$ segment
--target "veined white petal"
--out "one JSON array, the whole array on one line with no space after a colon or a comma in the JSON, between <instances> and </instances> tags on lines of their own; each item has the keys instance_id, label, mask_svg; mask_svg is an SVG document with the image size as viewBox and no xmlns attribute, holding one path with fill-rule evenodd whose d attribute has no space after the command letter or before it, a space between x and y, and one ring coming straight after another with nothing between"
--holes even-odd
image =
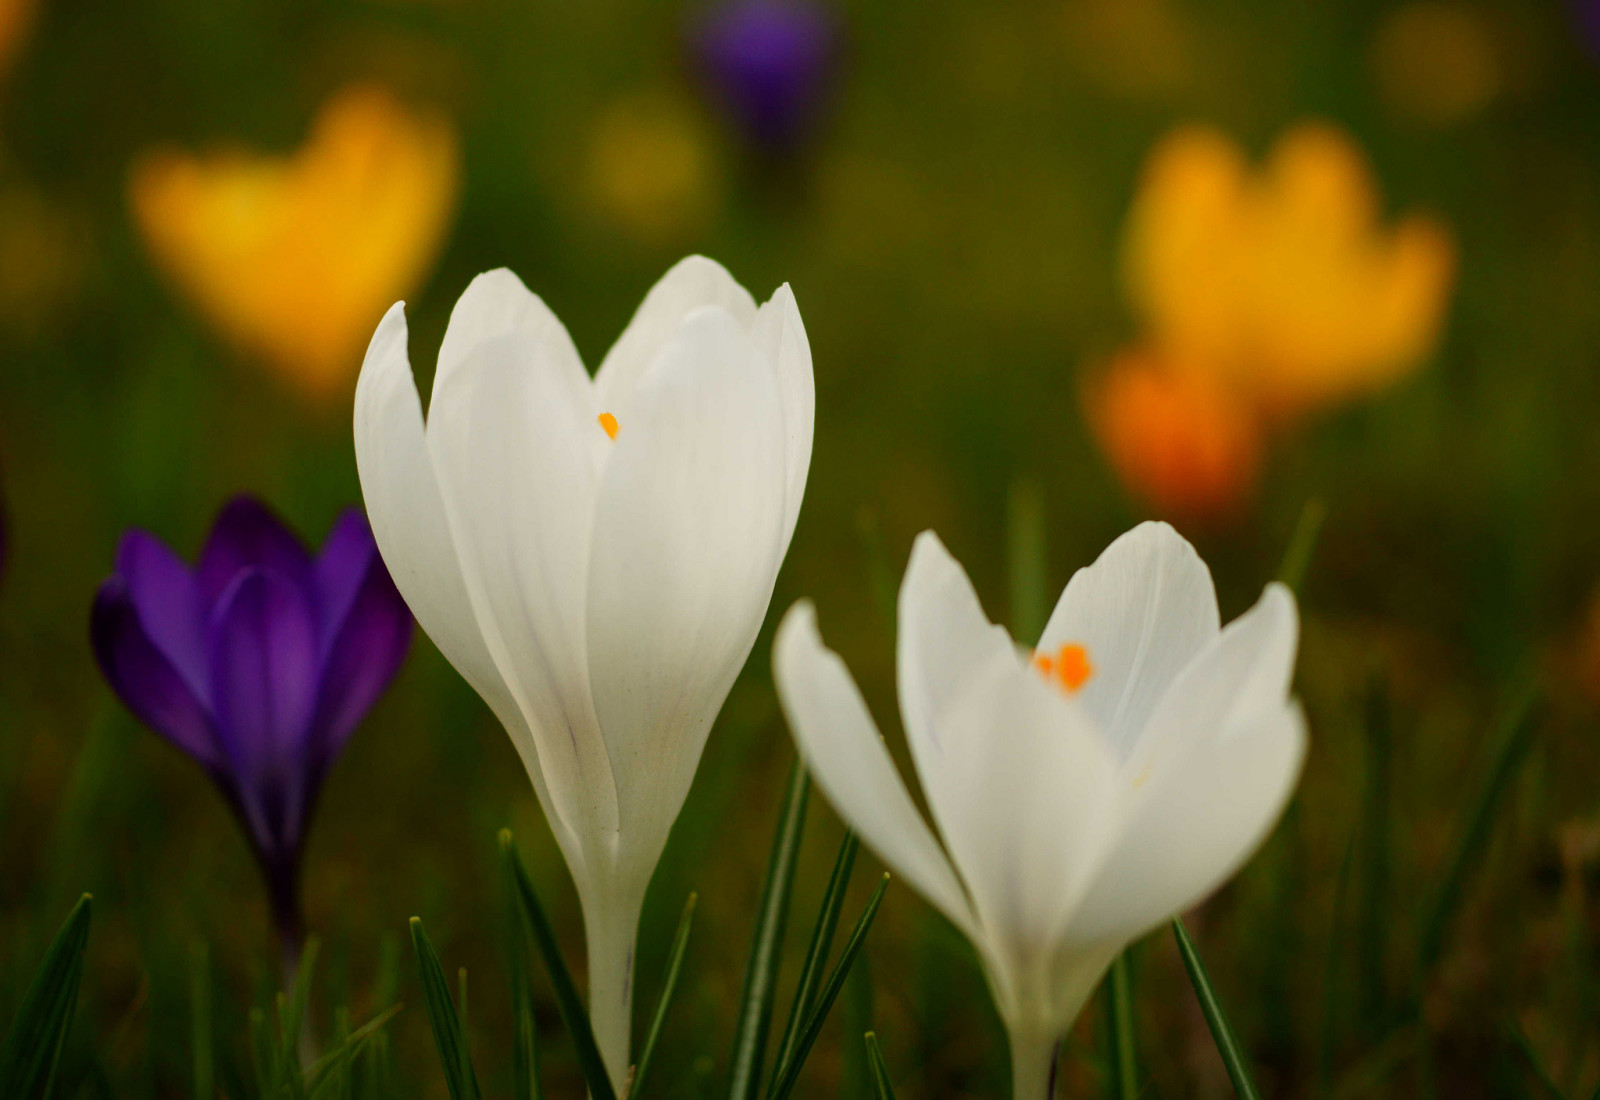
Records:
<instances>
[{"instance_id":1,"label":"veined white petal","mask_svg":"<svg viewBox=\"0 0 1600 1100\"><path fill-rule=\"evenodd\" d=\"M1275 709L1287 700L1297 648L1298 620L1294 597L1282 583L1268 584L1257 604L1221 631L1175 678L1155 706L1146 726L1129 750L1124 772L1136 782L1145 782L1168 768L1181 768L1191 743L1209 743L1225 737L1256 714Z\"/></svg>"},{"instance_id":2,"label":"veined white petal","mask_svg":"<svg viewBox=\"0 0 1600 1100\"><path fill-rule=\"evenodd\" d=\"M529 727L486 648L463 580L425 438L422 412L408 356L404 303L396 303L384 317L372 338L357 385L354 406L354 436L358 472L371 528L388 571L422 629L501 722L522 757L542 805L551 805ZM573 836L559 817L552 816L552 827L570 859L578 850Z\"/></svg>"},{"instance_id":3,"label":"veined white petal","mask_svg":"<svg viewBox=\"0 0 1600 1100\"><path fill-rule=\"evenodd\" d=\"M1191 545L1166 523L1144 522L1114 541L1091 566L1078 570L1065 589L1041 637L1038 652L1053 655L1064 644L1084 645L1093 671L1077 695L1124 760L1169 683L1218 631L1219 616L1210 573Z\"/></svg>"},{"instance_id":4,"label":"veined white petal","mask_svg":"<svg viewBox=\"0 0 1600 1100\"><path fill-rule=\"evenodd\" d=\"M587 654L594 701L610 754L630 857L651 868L692 781L709 729L754 642L766 612L781 557L785 479L782 411L773 377L747 333L725 309L711 305L691 314L640 381L623 418L598 492L588 573Z\"/></svg>"},{"instance_id":5,"label":"veined white petal","mask_svg":"<svg viewBox=\"0 0 1600 1100\"><path fill-rule=\"evenodd\" d=\"M1016 969L1047 965L1057 941L1116 835L1120 812L1119 767L1109 746L1081 707L1022 664L1014 653L997 653L969 683L941 721L946 767L950 775L937 810L952 860L967 885L977 917L994 954Z\"/></svg>"},{"instance_id":6,"label":"veined white petal","mask_svg":"<svg viewBox=\"0 0 1600 1100\"><path fill-rule=\"evenodd\" d=\"M990 732L975 725L958 726L951 721L953 705L970 690L975 678L1001 660L1022 663L1006 630L988 621L965 572L931 530L917 536L898 597L897 674L900 707L907 738L929 806L946 842L953 849L952 824L946 817L946 803L959 799L972 778L964 769L970 755L951 741L969 735L987 746Z\"/></svg>"},{"instance_id":7,"label":"veined white petal","mask_svg":"<svg viewBox=\"0 0 1600 1100\"><path fill-rule=\"evenodd\" d=\"M598 471L591 456L595 433L603 434L584 393L577 393L559 359L566 353L558 324L544 323L480 341L436 390L426 436L466 588L489 654L527 720L556 813L584 838L614 837L618 822L614 784L589 690L584 605L590 536Z\"/></svg>"},{"instance_id":8,"label":"veined white petal","mask_svg":"<svg viewBox=\"0 0 1600 1100\"><path fill-rule=\"evenodd\" d=\"M813 445L815 405L815 390L810 347L792 290L785 282L758 311L753 334L757 346L763 348L775 368L783 411L787 477L786 508L783 545L787 548L795 527L807 480Z\"/></svg>"},{"instance_id":9,"label":"veined white petal","mask_svg":"<svg viewBox=\"0 0 1600 1100\"><path fill-rule=\"evenodd\" d=\"M590 391L590 379L563 325L550 309L508 269L502 268L482 273L472 280L453 308L440 349L433 390L436 395L445 381L467 361L477 344L521 330L537 341L547 342L551 353L545 366L562 375L564 383L576 393ZM595 409L592 416L603 410Z\"/></svg>"},{"instance_id":10,"label":"veined white petal","mask_svg":"<svg viewBox=\"0 0 1600 1100\"><path fill-rule=\"evenodd\" d=\"M676 333L691 312L703 306L716 305L725 308L746 332L753 327L757 308L751 295L717 262L694 254L677 263L652 287L624 331L603 360L594 380L598 409L622 418L634 389L668 340Z\"/></svg>"},{"instance_id":11,"label":"veined white petal","mask_svg":"<svg viewBox=\"0 0 1600 1100\"><path fill-rule=\"evenodd\" d=\"M900 876L969 936L977 935L977 926L963 890L948 860L910 798L853 679L841 659L823 645L816 626L815 611L809 601L799 601L785 616L775 636L773 665L777 691L795 740L815 779L841 817Z\"/></svg>"},{"instance_id":12,"label":"veined white petal","mask_svg":"<svg viewBox=\"0 0 1600 1100\"><path fill-rule=\"evenodd\" d=\"M1167 918L1198 903L1246 862L1272 829L1287 802L1302 765L1307 742L1304 718L1297 702L1282 702L1267 711L1257 711L1220 741L1195 744L1178 765L1153 775L1073 920L1068 933L1068 942L1088 944L1110 940L1130 941Z\"/></svg>"}]
</instances>

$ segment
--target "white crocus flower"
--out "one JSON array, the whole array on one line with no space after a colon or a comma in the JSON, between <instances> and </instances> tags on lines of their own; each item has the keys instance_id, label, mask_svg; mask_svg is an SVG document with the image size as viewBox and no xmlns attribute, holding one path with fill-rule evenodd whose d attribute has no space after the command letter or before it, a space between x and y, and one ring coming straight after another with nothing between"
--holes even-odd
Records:
<instances>
[{"instance_id":1,"label":"white crocus flower","mask_svg":"<svg viewBox=\"0 0 1600 1100\"><path fill-rule=\"evenodd\" d=\"M694 256L673 267L654 287L591 380L560 320L508 270L477 277L455 306L441 347L426 428L410 366L403 302L387 313L368 348L355 399L355 442L362 490L382 558L421 626L504 724L520 754L579 890L586 926L591 1016L608 1071L619 1088L628 1068L634 943L645 890L694 776L709 729L757 636L800 509L812 447L814 395L810 349L793 296L786 284L762 307L715 262Z\"/></svg>"},{"instance_id":2,"label":"white crocus flower","mask_svg":"<svg viewBox=\"0 0 1600 1100\"><path fill-rule=\"evenodd\" d=\"M784 709L808 766L843 818L897 871L973 941L1010 1034L1018 1100L1040 1100L1047 1092L1054 1051L1112 959L1133 939L1205 897L1248 858L1278 818L1299 772L1306 744L1303 715L1288 693L1297 640L1297 610L1288 589L1273 583L1250 611L1222 630L1210 574L1190 545L1165 524L1145 524L1116 540L1095 564L1072 577L1032 655L1018 649L1004 629L989 623L963 570L930 531L918 537L899 596L898 686L901 711L911 752L942 847L915 807L845 666L819 639L812 607L802 601L786 615L775 645L775 672Z\"/></svg>"}]
</instances>

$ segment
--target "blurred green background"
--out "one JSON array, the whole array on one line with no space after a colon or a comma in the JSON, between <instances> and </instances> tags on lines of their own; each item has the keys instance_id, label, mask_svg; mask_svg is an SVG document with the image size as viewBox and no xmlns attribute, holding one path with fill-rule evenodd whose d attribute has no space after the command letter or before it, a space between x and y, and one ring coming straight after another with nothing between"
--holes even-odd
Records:
<instances>
[{"instance_id":1,"label":"blurred green background","mask_svg":"<svg viewBox=\"0 0 1600 1100\"><path fill-rule=\"evenodd\" d=\"M97 896L80 1012L63 1064L62 1096L189 1096L190 945L212 945L220 1082L229 1097L252 1096L244 1013L270 1000L277 971L263 893L239 829L199 769L133 721L103 686L87 646L88 605L125 526L143 525L191 557L222 501L256 492L313 541L358 494L349 404L357 363L315 398L214 326L152 259L129 203L130 166L149 149L293 151L330 95L360 80L452 121L460 144L459 196L438 260L406 291L418 380L426 383L451 304L476 272L508 265L563 318L591 368L669 263L694 250L719 259L762 300L784 280L794 285L815 355L818 427L806 503L772 606L809 595L885 728L894 731L893 632L883 610L915 533L932 526L968 568L992 617L1011 619L1006 545L1015 486L1043 501L1050 592L1147 511L1103 458L1079 405L1085 368L1137 331L1118 282L1120 231L1147 152L1176 123L1209 121L1258 158L1296 121L1333 120L1366 150L1389 217L1425 209L1455 233L1458 275L1438 351L1400 384L1277 433L1250 502L1224 518L1180 524L1215 571L1225 619L1240 613L1275 573L1306 501L1321 500L1328 516L1304 584L1300 690L1313 745L1295 806L1257 859L1189 922L1270 1096L1542 1096L1516 1031L1569 1096L1588 1096L1600 1074L1596 891L1600 891L1600 628L1590 613L1600 570L1600 73L1573 11L1551 0L1395 4L1376 0L1062 0L982 3L837 0L838 61L812 137L780 157L750 147L707 95L683 46L693 5L612 0L40 0L15 39L0 98L0 448L11 548L0 595L0 1017L5 1021L76 895ZM447 965L469 970L473 1052L487 1092L504 1095L511 1057L494 833L512 826L576 965L583 945L575 895L510 743L474 695L420 633L410 660L326 783L305 866L308 921L325 943L314 1010L322 1030L339 1004L366 1018L395 974L406 1009L391 1025L402 1096L445 1095L404 931L422 915ZM664 1095L712 1095L721 1087L753 910L792 749L771 689L768 627L727 704L651 891L641 937L641 1029L683 896L700 891L700 916L655 1079ZM1003 1037L970 950L909 890L893 885L854 980L808 1066L802 1094L868 1096L858 1035L877 1028L901 1097L998 1096L1008 1089ZM1147 1096L1226 1097L1228 1085L1167 933L1136 950L1137 1032ZM1529 750L1495 812L1437 964L1416 977L1417 931L1489 761L1495 711L1528 668L1549 688ZM797 956L841 826L814 801L789 941ZM1088 1010L1063 1056L1062 1096L1099 1095L1100 1016ZM551 1001L540 1003L549 1094L576 1097L581 1086ZM1405 37L1392 28L1418 6L1469 32ZM863 903L875 863L864 855L847 913ZM1433 96L1467 66L1469 94Z\"/></svg>"}]
</instances>

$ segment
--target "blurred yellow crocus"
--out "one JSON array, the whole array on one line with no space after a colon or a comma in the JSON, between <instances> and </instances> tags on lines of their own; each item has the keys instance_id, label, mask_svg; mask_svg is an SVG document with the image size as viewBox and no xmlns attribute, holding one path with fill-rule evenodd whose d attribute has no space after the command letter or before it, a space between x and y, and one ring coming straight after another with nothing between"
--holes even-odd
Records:
<instances>
[{"instance_id":1,"label":"blurred yellow crocus","mask_svg":"<svg viewBox=\"0 0 1600 1100\"><path fill-rule=\"evenodd\" d=\"M167 149L141 156L131 171L130 198L136 221L156 262L221 332L247 352L261 356L313 397L332 397L352 385L370 332L391 303L415 290L439 253L455 208L460 160L454 129L441 115L413 113L381 88L352 85L324 105L304 146L287 157L232 151L201 157Z\"/></svg>"},{"instance_id":2,"label":"blurred yellow crocus","mask_svg":"<svg viewBox=\"0 0 1600 1100\"><path fill-rule=\"evenodd\" d=\"M1125 241L1125 275L1129 298L1169 363L1217 377L1268 416L1278 420L1375 390L1405 374L1429 354L1438 338L1454 273L1454 244L1448 231L1431 217L1410 214L1389 229L1380 224L1376 188L1361 152L1347 136L1327 124L1305 123L1284 134L1261 169L1254 170L1236 144L1217 130L1192 125L1173 132L1152 153L1130 215Z\"/></svg>"}]
</instances>

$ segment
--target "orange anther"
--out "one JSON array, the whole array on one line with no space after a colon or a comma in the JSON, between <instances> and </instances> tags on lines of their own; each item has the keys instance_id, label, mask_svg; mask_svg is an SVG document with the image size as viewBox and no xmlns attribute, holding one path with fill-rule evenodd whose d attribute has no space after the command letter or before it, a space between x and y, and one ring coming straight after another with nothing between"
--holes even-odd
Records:
<instances>
[{"instance_id":1,"label":"orange anther","mask_svg":"<svg viewBox=\"0 0 1600 1100\"><path fill-rule=\"evenodd\" d=\"M1086 647L1075 643L1068 643L1061 646L1055 655L1036 653L1031 664L1046 680L1059 686L1065 693L1072 694L1079 690L1093 674L1094 669L1089 659Z\"/></svg>"},{"instance_id":2,"label":"orange anther","mask_svg":"<svg viewBox=\"0 0 1600 1100\"><path fill-rule=\"evenodd\" d=\"M597 418L599 423L610 439L615 440L619 430L619 425L614 415L608 412L602 412Z\"/></svg>"}]
</instances>

